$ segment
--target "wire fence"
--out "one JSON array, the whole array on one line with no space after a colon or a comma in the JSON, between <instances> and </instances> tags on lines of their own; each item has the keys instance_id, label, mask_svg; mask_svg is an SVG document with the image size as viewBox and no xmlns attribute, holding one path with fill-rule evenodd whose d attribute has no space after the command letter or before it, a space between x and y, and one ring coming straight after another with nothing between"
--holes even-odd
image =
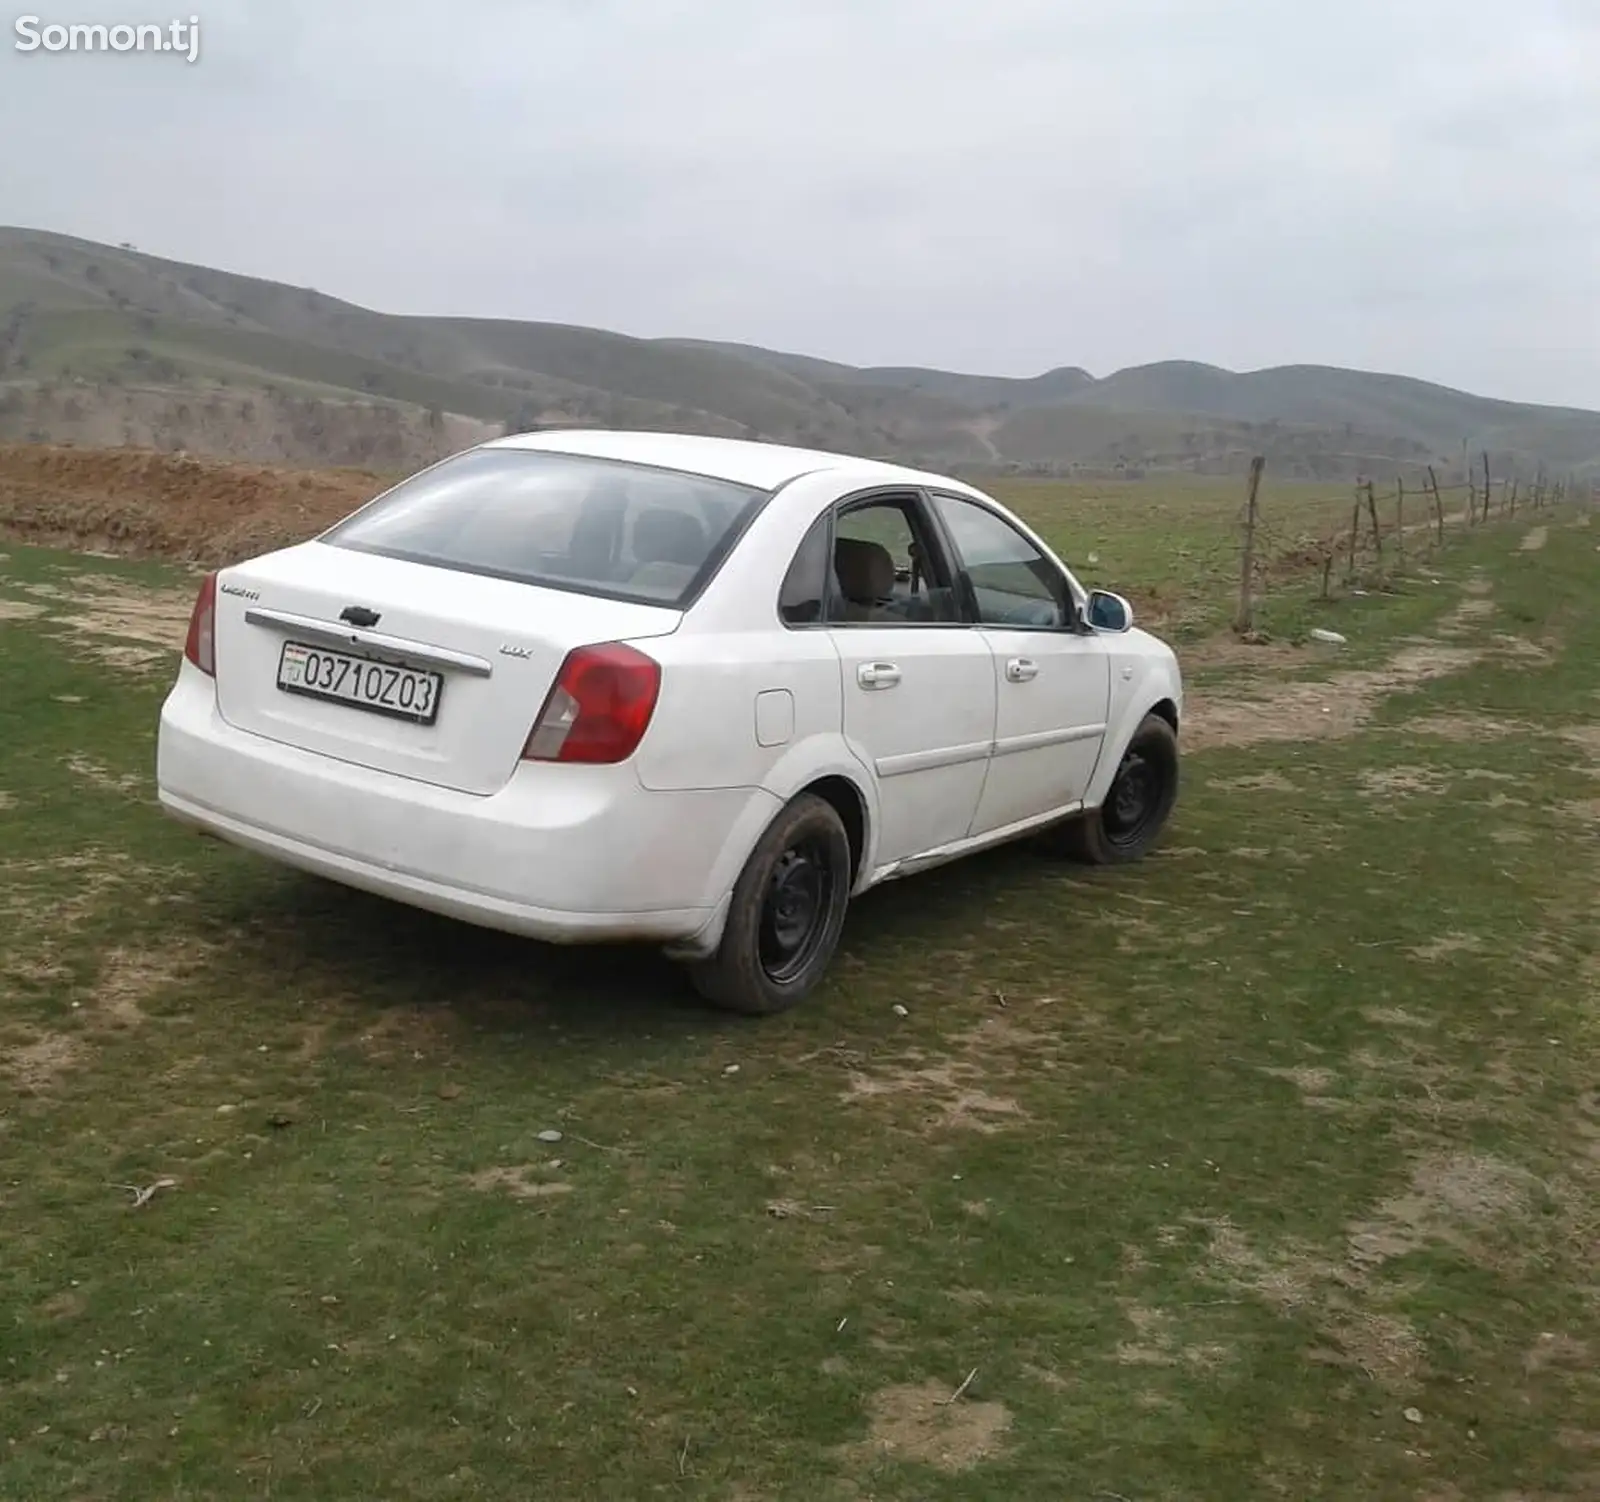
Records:
<instances>
[{"instance_id":1,"label":"wire fence","mask_svg":"<svg viewBox=\"0 0 1600 1502\"><path fill-rule=\"evenodd\" d=\"M1238 564L1238 593L1233 623L1236 633L1247 636L1255 631L1258 603L1273 580L1319 573L1321 599L1332 599L1336 590L1392 579L1413 564L1426 563L1448 547L1451 536L1492 522L1550 510L1576 500L1590 506L1597 499L1595 487L1566 478L1554 479L1541 467L1531 483L1518 476L1495 477L1487 454L1480 475L1442 484L1430 465L1424 483L1398 478L1382 491L1371 478L1361 477L1352 488L1348 521L1316 530L1293 530L1270 514L1260 501L1265 460L1259 456L1251 461L1247 493L1238 515L1238 537L1227 545Z\"/></svg>"}]
</instances>

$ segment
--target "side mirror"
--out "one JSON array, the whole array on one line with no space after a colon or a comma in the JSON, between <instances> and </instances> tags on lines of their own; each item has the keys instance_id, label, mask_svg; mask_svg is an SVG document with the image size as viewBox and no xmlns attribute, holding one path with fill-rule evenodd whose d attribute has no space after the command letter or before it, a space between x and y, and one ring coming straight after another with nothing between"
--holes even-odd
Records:
<instances>
[{"instance_id":1,"label":"side mirror","mask_svg":"<svg viewBox=\"0 0 1600 1502\"><path fill-rule=\"evenodd\" d=\"M1125 598L1109 591L1093 590L1088 597L1085 613L1088 624L1096 630L1111 633L1123 633L1132 628L1133 614L1131 606Z\"/></svg>"}]
</instances>

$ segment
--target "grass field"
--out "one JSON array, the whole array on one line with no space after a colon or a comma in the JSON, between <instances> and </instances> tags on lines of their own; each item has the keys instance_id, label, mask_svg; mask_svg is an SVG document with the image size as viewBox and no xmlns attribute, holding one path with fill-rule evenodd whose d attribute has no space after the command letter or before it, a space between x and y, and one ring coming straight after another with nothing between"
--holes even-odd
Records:
<instances>
[{"instance_id":1,"label":"grass field","mask_svg":"<svg viewBox=\"0 0 1600 1502\"><path fill-rule=\"evenodd\" d=\"M1029 520L1087 585L1125 592L1143 616L1156 619L1162 631L1185 641L1200 638L1229 621L1237 597L1246 489L1244 480L1184 476L1137 482L1078 482L1018 480L984 481L984 488ZM1335 536L1350 524L1351 486L1280 480L1269 477L1260 492L1259 556L1264 569L1303 552L1310 542ZM1263 625L1297 623L1305 604L1305 590L1292 590L1264 604ZM1408 527L1423 521L1423 497L1417 496L1406 518ZM1370 564L1370 546L1364 541L1359 563Z\"/></svg>"},{"instance_id":2,"label":"grass field","mask_svg":"<svg viewBox=\"0 0 1600 1502\"><path fill-rule=\"evenodd\" d=\"M1455 538L1425 579L1325 608L1352 646L1334 665L1276 645L1195 695L1184 796L1165 847L1139 868L1093 875L1017 848L869 893L853 911L833 979L797 1013L753 1025L697 1010L673 969L647 953L547 950L430 918L280 870L177 829L152 804L153 730L193 586L175 570L12 547L0 567L0 1495L6 1498L651 1497L866 1499L1576 1498L1600 1496L1600 1059L1596 833L1600 823L1600 529L1569 513ZM1183 559L1125 511L1065 548L1127 584L1164 568L1183 606Z\"/></svg>"}]
</instances>

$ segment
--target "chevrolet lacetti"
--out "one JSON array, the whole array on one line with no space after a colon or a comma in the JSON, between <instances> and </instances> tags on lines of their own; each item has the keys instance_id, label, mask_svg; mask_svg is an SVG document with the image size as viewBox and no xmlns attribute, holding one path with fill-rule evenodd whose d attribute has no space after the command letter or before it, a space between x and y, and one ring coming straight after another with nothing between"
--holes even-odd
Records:
<instances>
[{"instance_id":1,"label":"chevrolet lacetti","mask_svg":"<svg viewBox=\"0 0 1600 1502\"><path fill-rule=\"evenodd\" d=\"M1173 651L1134 626L1125 599L1084 589L1041 538L985 493L955 479L864 459L755 442L650 432L560 431L504 437L457 454L402 481L318 537L209 574L199 588L178 677L159 716L159 800L173 817L284 864L465 921L557 943L646 940L687 964L702 995L729 1009L772 1014L801 1000L828 970L852 895L1022 835L1097 864L1132 861L1153 845L1176 801L1182 684Z\"/></svg>"}]
</instances>

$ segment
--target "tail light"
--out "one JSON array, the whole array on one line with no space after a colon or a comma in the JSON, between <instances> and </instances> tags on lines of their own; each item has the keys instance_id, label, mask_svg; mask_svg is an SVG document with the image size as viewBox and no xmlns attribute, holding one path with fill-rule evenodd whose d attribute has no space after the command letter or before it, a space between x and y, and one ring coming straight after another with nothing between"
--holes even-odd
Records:
<instances>
[{"instance_id":1,"label":"tail light","mask_svg":"<svg viewBox=\"0 0 1600 1502\"><path fill-rule=\"evenodd\" d=\"M191 616L184 652L186 658L207 675L215 677L215 647L216 573L207 574L201 583Z\"/></svg>"},{"instance_id":2,"label":"tail light","mask_svg":"<svg viewBox=\"0 0 1600 1502\"><path fill-rule=\"evenodd\" d=\"M617 763L633 754L649 725L659 696L660 665L638 650L618 642L577 648L566 656L556 681L525 743L521 759L570 763Z\"/></svg>"}]
</instances>

